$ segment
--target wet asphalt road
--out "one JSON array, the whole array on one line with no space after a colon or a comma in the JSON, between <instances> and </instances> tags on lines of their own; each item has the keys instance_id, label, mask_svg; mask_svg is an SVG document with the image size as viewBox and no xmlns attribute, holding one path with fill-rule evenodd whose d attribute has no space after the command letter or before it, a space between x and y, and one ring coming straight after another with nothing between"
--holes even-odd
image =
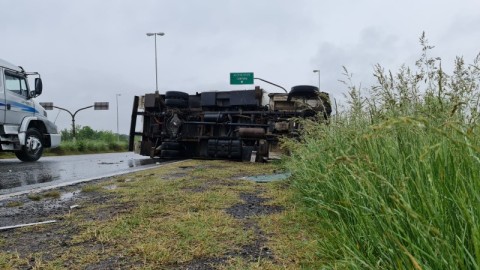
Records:
<instances>
[{"instance_id":1,"label":"wet asphalt road","mask_svg":"<svg viewBox=\"0 0 480 270\"><path fill-rule=\"evenodd\" d=\"M0 196L15 193L28 191L32 189L43 188L50 186L60 185L71 182L77 182L84 179L92 180L117 174L121 174L155 166L159 160L152 159L128 152L123 153L83 155L52 157L42 157L39 161L31 163L20 162L18 159L0 159Z\"/></svg>"}]
</instances>

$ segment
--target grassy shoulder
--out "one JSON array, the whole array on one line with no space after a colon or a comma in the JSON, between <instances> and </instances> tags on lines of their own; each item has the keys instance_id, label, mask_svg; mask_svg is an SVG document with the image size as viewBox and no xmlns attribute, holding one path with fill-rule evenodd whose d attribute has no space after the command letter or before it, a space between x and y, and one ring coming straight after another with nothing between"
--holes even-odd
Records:
<instances>
[{"instance_id":1,"label":"grassy shoulder","mask_svg":"<svg viewBox=\"0 0 480 270\"><path fill-rule=\"evenodd\" d=\"M186 161L151 170L109 179L98 183L83 186L80 192L90 198L78 203L81 207L70 210L64 214L45 217L61 221L55 224L17 230L4 235L0 239L0 269L31 267L38 269L84 269L90 267L123 267L143 269L184 268L196 265L209 265L221 269L240 269L317 268L318 262L314 247L318 242L310 236L309 229L315 229L315 225L299 216L294 198L286 182L261 184L245 180L241 177L271 173L279 169L275 164L256 164L222 161ZM282 209L282 211L260 212L241 218L231 213L246 211L256 207L260 209ZM40 196L41 200L56 200L57 196ZM250 202L246 202L244 196L258 198ZM39 243L26 245L33 239Z\"/></svg>"}]
</instances>

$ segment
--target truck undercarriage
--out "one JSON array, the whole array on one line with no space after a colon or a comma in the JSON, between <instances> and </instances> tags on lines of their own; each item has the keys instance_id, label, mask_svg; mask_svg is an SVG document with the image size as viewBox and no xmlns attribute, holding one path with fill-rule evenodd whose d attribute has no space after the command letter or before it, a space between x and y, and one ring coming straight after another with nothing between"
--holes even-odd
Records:
<instances>
[{"instance_id":1,"label":"truck undercarriage","mask_svg":"<svg viewBox=\"0 0 480 270\"><path fill-rule=\"evenodd\" d=\"M282 136L297 136L299 127L298 118L310 118L326 122L331 114L331 108L328 94L324 92L319 92L318 88L313 86L296 86L288 93L270 93L267 98L265 91L258 86L251 90L229 91L213 91L198 93L191 95L184 92L174 91L168 91L164 94L154 93L141 96L135 96L134 100L130 133L129 149L145 156L167 158L200 158L263 161L268 158L271 148L276 146ZM142 131L137 133L136 129L138 116L142 118Z\"/></svg>"}]
</instances>

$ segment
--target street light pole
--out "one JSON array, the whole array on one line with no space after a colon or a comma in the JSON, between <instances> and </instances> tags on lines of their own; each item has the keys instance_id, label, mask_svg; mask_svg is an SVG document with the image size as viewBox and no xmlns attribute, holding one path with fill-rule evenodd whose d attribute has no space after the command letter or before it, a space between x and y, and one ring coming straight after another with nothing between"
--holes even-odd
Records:
<instances>
[{"instance_id":1,"label":"street light pole","mask_svg":"<svg viewBox=\"0 0 480 270\"><path fill-rule=\"evenodd\" d=\"M158 36L162 36L166 35L162 32L157 32L159 33L146 33L147 36L154 36L155 43L155 69L156 87L156 93L158 93L158 76L157 59L157 51L156 38L158 34Z\"/></svg>"},{"instance_id":2,"label":"street light pole","mask_svg":"<svg viewBox=\"0 0 480 270\"><path fill-rule=\"evenodd\" d=\"M279 85L263 79L261 78L257 78L257 77L253 79L264 81L262 82L265 82L280 88L284 90L286 94L287 93L289 92L283 87Z\"/></svg>"},{"instance_id":3,"label":"street light pole","mask_svg":"<svg viewBox=\"0 0 480 270\"><path fill-rule=\"evenodd\" d=\"M68 110L67 109L56 106L51 106L54 108L56 108L67 112L71 115L72 119L72 132L73 140L75 141L76 136L75 121L75 117L78 112L89 108L94 107L94 105L89 105L91 106L84 107L79 109L73 113Z\"/></svg>"},{"instance_id":4,"label":"street light pole","mask_svg":"<svg viewBox=\"0 0 480 270\"><path fill-rule=\"evenodd\" d=\"M53 110L53 108L57 108L57 109L65 111L70 114L70 115L72 119L72 132L73 140L74 142L76 137L75 118L76 114L81 111L90 108L94 107L94 110L108 110L109 108L109 103L107 102L94 102L94 105L87 106L79 109L77 110L73 113L67 109L53 105L53 102L41 102L40 105L46 110Z\"/></svg>"},{"instance_id":5,"label":"street light pole","mask_svg":"<svg viewBox=\"0 0 480 270\"><path fill-rule=\"evenodd\" d=\"M119 141L119 112L118 101L118 97L122 95L120 94L116 94L116 110L117 126L117 141Z\"/></svg>"},{"instance_id":6,"label":"street light pole","mask_svg":"<svg viewBox=\"0 0 480 270\"><path fill-rule=\"evenodd\" d=\"M314 73L318 73L318 83L319 91L321 91L321 73L319 69L317 70L313 70Z\"/></svg>"}]
</instances>

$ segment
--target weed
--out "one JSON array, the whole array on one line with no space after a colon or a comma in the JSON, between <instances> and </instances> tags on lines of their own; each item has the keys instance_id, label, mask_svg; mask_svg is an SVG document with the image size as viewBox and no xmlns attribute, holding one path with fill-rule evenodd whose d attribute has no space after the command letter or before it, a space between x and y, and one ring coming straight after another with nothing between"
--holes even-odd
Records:
<instances>
[{"instance_id":1,"label":"weed","mask_svg":"<svg viewBox=\"0 0 480 270\"><path fill-rule=\"evenodd\" d=\"M39 201L43 198L42 197L40 194L36 193L31 193L26 196L31 200L35 201Z\"/></svg>"},{"instance_id":2,"label":"weed","mask_svg":"<svg viewBox=\"0 0 480 270\"><path fill-rule=\"evenodd\" d=\"M43 197L45 198L49 198L56 199L60 198L61 194L60 192L56 190L51 190L53 191L49 191L42 194Z\"/></svg>"},{"instance_id":3,"label":"weed","mask_svg":"<svg viewBox=\"0 0 480 270\"><path fill-rule=\"evenodd\" d=\"M378 84L372 87L369 92L362 94L359 88L349 85L350 109L339 113L328 127L305 121L304 135L300 144L286 141L292 155L285 165L293 172L292 183L304 205L303 213L315 221L322 230L317 233L318 243L317 252L330 267L356 269L390 269L394 268L413 269L478 269L480 258L480 214L478 190L480 190L480 135L478 131L480 91L479 55L472 65L465 65L462 58L456 58L454 74L448 75L442 70L440 58L429 58L427 52L432 48L422 34L422 55L415 70L403 66L397 74L386 72L379 65L374 69Z\"/></svg>"},{"instance_id":4,"label":"weed","mask_svg":"<svg viewBox=\"0 0 480 270\"><path fill-rule=\"evenodd\" d=\"M101 190L102 188L101 186L97 185L89 184L91 185L86 185L82 187L81 191L86 193L91 192L95 192Z\"/></svg>"},{"instance_id":5,"label":"weed","mask_svg":"<svg viewBox=\"0 0 480 270\"><path fill-rule=\"evenodd\" d=\"M22 206L23 204L23 202L17 201L11 201L7 203L6 206L7 207L15 207Z\"/></svg>"},{"instance_id":6,"label":"weed","mask_svg":"<svg viewBox=\"0 0 480 270\"><path fill-rule=\"evenodd\" d=\"M20 259L18 254L5 253L1 252L0 253L0 268L3 269L18 269L14 266L23 263L25 263L25 261Z\"/></svg>"}]
</instances>

